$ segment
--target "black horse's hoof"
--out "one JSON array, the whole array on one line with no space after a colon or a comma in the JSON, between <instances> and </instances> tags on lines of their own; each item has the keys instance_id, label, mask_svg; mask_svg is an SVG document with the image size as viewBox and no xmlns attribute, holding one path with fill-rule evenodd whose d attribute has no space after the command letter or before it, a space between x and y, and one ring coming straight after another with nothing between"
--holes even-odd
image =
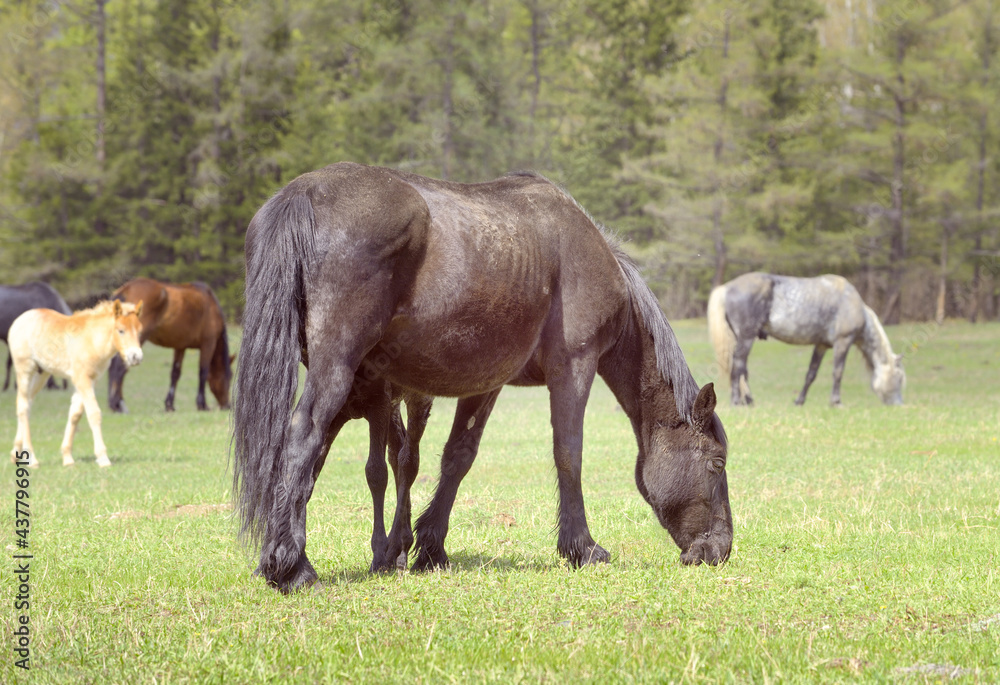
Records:
<instances>
[{"instance_id":1,"label":"black horse's hoof","mask_svg":"<svg viewBox=\"0 0 1000 685\"><path fill-rule=\"evenodd\" d=\"M379 560L373 560L370 566L370 573L375 574L382 574L391 572L395 570L395 563L384 558Z\"/></svg>"},{"instance_id":2,"label":"black horse's hoof","mask_svg":"<svg viewBox=\"0 0 1000 685\"><path fill-rule=\"evenodd\" d=\"M408 554L404 551L397 556L395 563L397 571L405 571L407 567L408 558Z\"/></svg>"},{"instance_id":3,"label":"black horse's hoof","mask_svg":"<svg viewBox=\"0 0 1000 685\"><path fill-rule=\"evenodd\" d=\"M277 589L284 594L289 594L310 586L318 580L318 575L306 556L302 554L299 560L291 571L282 576L278 575L273 568L264 565L263 560L252 575L263 577L269 586Z\"/></svg>"},{"instance_id":4,"label":"black horse's hoof","mask_svg":"<svg viewBox=\"0 0 1000 685\"><path fill-rule=\"evenodd\" d=\"M559 551L562 556L567 559L572 567L579 568L590 565L610 562L610 553L593 541L577 546L568 546L568 548L561 548Z\"/></svg>"},{"instance_id":5,"label":"black horse's hoof","mask_svg":"<svg viewBox=\"0 0 1000 685\"><path fill-rule=\"evenodd\" d=\"M447 568L449 563L448 557L442 548L439 554L432 554L425 548L421 548L418 553L414 562L411 568L411 572L424 572Z\"/></svg>"},{"instance_id":6,"label":"black horse's hoof","mask_svg":"<svg viewBox=\"0 0 1000 685\"><path fill-rule=\"evenodd\" d=\"M610 553L599 545L595 543L588 547L580 558L578 566L584 566L602 563L609 563L611 558Z\"/></svg>"}]
</instances>

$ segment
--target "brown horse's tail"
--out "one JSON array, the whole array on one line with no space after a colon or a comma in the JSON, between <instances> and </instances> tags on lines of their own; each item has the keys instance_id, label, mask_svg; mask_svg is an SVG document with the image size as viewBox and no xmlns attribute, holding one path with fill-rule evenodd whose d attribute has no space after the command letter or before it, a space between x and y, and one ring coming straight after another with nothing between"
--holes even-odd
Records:
<instances>
[{"instance_id":1,"label":"brown horse's tail","mask_svg":"<svg viewBox=\"0 0 1000 685\"><path fill-rule=\"evenodd\" d=\"M251 549L258 550L265 538L272 505L278 496L281 451L297 390L305 312L303 279L315 253L315 216L309 197L287 187L270 199L255 215L247 231L245 298L242 339L233 394L232 435L233 496L240 521L240 537Z\"/></svg>"},{"instance_id":2,"label":"brown horse's tail","mask_svg":"<svg viewBox=\"0 0 1000 685\"><path fill-rule=\"evenodd\" d=\"M730 382L732 366L732 360L736 345L736 337L727 319L725 308L726 290L728 285L724 284L713 288L708 303L707 314L709 335L720 371L728 384Z\"/></svg>"}]
</instances>

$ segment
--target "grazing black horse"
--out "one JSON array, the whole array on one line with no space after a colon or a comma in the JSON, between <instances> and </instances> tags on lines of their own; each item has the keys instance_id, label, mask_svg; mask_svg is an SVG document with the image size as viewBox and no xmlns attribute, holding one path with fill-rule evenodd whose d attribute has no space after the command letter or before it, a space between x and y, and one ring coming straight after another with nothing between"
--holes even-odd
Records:
<instances>
[{"instance_id":1,"label":"grazing black horse","mask_svg":"<svg viewBox=\"0 0 1000 685\"><path fill-rule=\"evenodd\" d=\"M7 335L11 324L22 313L31 309L40 308L51 309L65 315L71 315L72 311L62 297L48 284L36 281L21 285L10 286L6 285L0 285L0 340L7 344ZM12 364L12 357L8 354L5 379L3 387L4 392L9 387ZM48 382L48 387L53 388L57 387L51 377ZM67 387L64 379L63 388Z\"/></svg>"},{"instance_id":2,"label":"grazing black horse","mask_svg":"<svg viewBox=\"0 0 1000 685\"><path fill-rule=\"evenodd\" d=\"M762 273L747 273L715 288L711 293L708 308L709 332L720 367L731 383L731 398L734 405L753 404L748 383L747 359L755 339L771 336L786 343L815 345L803 388L794 404L804 404L808 390L815 378L826 351L833 348L834 361L831 405L841 405L840 387L847 354L852 344L856 344L862 352L871 375L872 389L887 405L901 405L905 377L900 356L893 353L889 340L877 316L863 301L856 289L842 276L826 275L813 278L801 278Z\"/></svg>"},{"instance_id":3,"label":"grazing black horse","mask_svg":"<svg viewBox=\"0 0 1000 685\"><path fill-rule=\"evenodd\" d=\"M726 472L727 445L711 383L698 389L670 327L634 263L618 250L571 197L541 176L520 173L479 185L444 182L388 169L344 163L298 177L268 201L250 222L246 239L246 305L233 412L234 491L243 538L260 551L259 574L282 591L292 591L318 578L305 553L306 507L326 454L357 392L357 378L383 378L391 387L420 396L459 397L452 430L442 456L441 477L432 501L417 523L415 571L447 564L443 545L459 483L471 466L496 398L504 384L548 386L559 492L558 552L576 566L610 559L608 553L592 539L587 523L581 484L584 409L596 373L604 378L632 423L639 449L635 470L636 486L681 550L682 563L719 563L731 553L732 527ZM404 552L390 533L384 556L373 561L374 569L390 564ZM308 369L302 395L295 404L300 359Z\"/></svg>"}]
</instances>

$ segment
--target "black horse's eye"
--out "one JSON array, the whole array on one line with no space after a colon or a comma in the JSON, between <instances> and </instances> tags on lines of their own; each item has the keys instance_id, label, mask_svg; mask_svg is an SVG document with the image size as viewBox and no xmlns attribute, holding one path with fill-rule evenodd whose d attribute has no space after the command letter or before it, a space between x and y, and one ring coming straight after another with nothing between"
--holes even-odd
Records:
<instances>
[{"instance_id":1,"label":"black horse's eye","mask_svg":"<svg viewBox=\"0 0 1000 685\"><path fill-rule=\"evenodd\" d=\"M717 473L721 473L725 470L726 462L723 457L715 457L709 460L708 466L709 470Z\"/></svg>"}]
</instances>

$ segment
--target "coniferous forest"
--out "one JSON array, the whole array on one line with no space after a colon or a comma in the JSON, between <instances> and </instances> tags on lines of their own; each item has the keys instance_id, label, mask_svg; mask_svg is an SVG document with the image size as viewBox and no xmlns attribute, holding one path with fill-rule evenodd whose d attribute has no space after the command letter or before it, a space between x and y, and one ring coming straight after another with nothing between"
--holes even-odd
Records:
<instances>
[{"instance_id":1,"label":"coniferous forest","mask_svg":"<svg viewBox=\"0 0 1000 685\"><path fill-rule=\"evenodd\" d=\"M487 180L512 170L533 169L562 184L595 218L624 236L669 316L702 316L710 287L747 271L846 275L886 323L954 317L994 321L1000 304L1000 3L996 0L379 0L106 0L49 2L0 0L0 283L48 280L73 304L110 291L134 275L211 284L231 317L241 315L243 232L261 202L297 175L339 160L378 164L457 181Z\"/></svg>"}]
</instances>

